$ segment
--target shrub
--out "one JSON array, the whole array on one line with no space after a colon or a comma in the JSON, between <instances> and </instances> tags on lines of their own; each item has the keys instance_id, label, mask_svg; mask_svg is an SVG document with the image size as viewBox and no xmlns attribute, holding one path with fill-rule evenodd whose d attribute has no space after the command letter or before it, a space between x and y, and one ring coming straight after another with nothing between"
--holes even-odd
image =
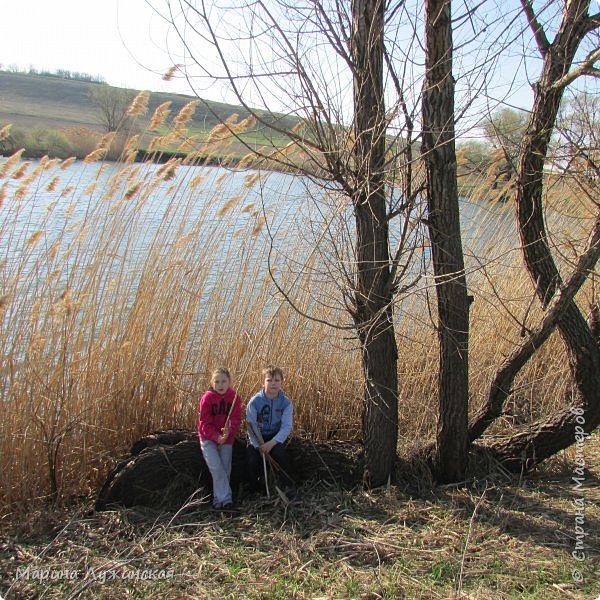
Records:
<instances>
[{"instance_id":1,"label":"shrub","mask_svg":"<svg viewBox=\"0 0 600 600\"><path fill-rule=\"evenodd\" d=\"M81 159L83 158L95 150L102 135L97 131L93 129L82 127L74 127L66 130L65 134L71 145L73 155Z\"/></svg>"},{"instance_id":2,"label":"shrub","mask_svg":"<svg viewBox=\"0 0 600 600\"><path fill-rule=\"evenodd\" d=\"M12 127L8 136L1 140L0 141L0 155L9 156L21 148L26 147L27 132L21 128Z\"/></svg>"}]
</instances>

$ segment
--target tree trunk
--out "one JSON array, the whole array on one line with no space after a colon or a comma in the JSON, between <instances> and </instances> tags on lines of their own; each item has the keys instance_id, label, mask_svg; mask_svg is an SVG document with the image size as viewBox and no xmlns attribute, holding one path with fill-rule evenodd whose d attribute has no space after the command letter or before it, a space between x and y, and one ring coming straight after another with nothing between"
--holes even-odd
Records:
<instances>
[{"instance_id":1,"label":"tree trunk","mask_svg":"<svg viewBox=\"0 0 600 600\"><path fill-rule=\"evenodd\" d=\"M588 16L589 0L575 0L565 4L560 28L553 43L549 44L530 6L528 16L544 59L541 77L535 87L534 106L521 144L515 196L519 229L525 264L535 286L535 293L546 309L557 291L563 288L563 282L551 252L544 221L543 190L544 166L550 141L568 78L576 52L586 34L594 27ZM590 432L600 424L600 348L593 333L574 300L570 298L556 324L566 348L569 365L575 388L574 407L566 409L545 423L537 423L509 439L491 447L510 468L528 468L575 442L576 426L581 427L583 432Z\"/></svg>"},{"instance_id":2,"label":"tree trunk","mask_svg":"<svg viewBox=\"0 0 600 600\"><path fill-rule=\"evenodd\" d=\"M425 7L426 30L426 76L423 97L423 154L427 171L428 222L436 287L438 311L438 332L440 345L439 378L439 410L435 464L438 479L447 482L460 480L464 474L467 462L468 376L468 337L469 333L468 300L460 229L454 123L454 81L452 75L452 43L451 5L449 0L427 0Z\"/></svg>"},{"instance_id":3,"label":"tree trunk","mask_svg":"<svg viewBox=\"0 0 600 600\"><path fill-rule=\"evenodd\" d=\"M372 485L384 484L391 472L396 458L398 414L397 349L393 326L392 291L390 283L390 264L384 169L385 163L385 138L386 130L383 70L383 38L385 5L383 0L354 0L352 5L353 23L351 46L354 74L354 166L355 172L353 201L357 237L356 246L357 278L354 298L355 306L354 319L361 347L364 382L363 441L365 449L365 480Z\"/></svg>"},{"instance_id":4,"label":"tree trunk","mask_svg":"<svg viewBox=\"0 0 600 600\"><path fill-rule=\"evenodd\" d=\"M514 380L522 368L542 345L546 342L562 317L567 307L571 305L576 294L587 280L589 273L593 271L600 257L600 216L599 214L589 240L587 250L580 257L570 278L548 306L545 314L540 325L529 332L526 339L513 350L498 369L490 387L486 402L475 415L469 427L469 440L473 441L481 436L493 421L502 415L505 400L511 393ZM594 319L590 318L590 328L595 338L594 327ZM592 315L596 312L592 306Z\"/></svg>"}]
</instances>

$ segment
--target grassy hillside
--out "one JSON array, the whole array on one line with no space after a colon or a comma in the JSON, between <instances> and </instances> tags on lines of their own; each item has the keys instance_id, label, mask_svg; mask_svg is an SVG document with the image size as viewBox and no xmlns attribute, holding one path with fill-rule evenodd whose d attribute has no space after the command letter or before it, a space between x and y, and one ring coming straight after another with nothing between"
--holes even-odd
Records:
<instances>
[{"instance_id":1,"label":"grassy hillside","mask_svg":"<svg viewBox=\"0 0 600 600\"><path fill-rule=\"evenodd\" d=\"M94 109L90 96L90 87L98 84L34 75L0 72L0 120L1 124L11 123L16 127L29 128L39 126L62 129L75 126L99 127L94 113Z\"/></svg>"},{"instance_id":2,"label":"grassy hillside","mask_svg":"<svg viewBox=\"0 0 600 600\"><path fill-rule=\"evenodd\" d=\"M16 128L31 130L38 127L63 132L75 127L92 129L102 132L99 116L92 100L92 89L100 84L91 82L63 79L50 76L5 72L0 72L0 126L10 123ZM226 119L233 114L238 114L241 119L249 115L242 107L222 103L208 102L199 104L189 125L190 133L200 137L221 121ZM195 98L189 95L161 93L151 93L147 114L138 122L142 129L147 125L152 114L159 105L167 101L171 102L170 108L172 116L176 114L189 102ZM246 134L250 143L266 144L278 146L284 143L284 139L278 139L257 128ZM269 119L278 119L283 127L290 128L298 121L294 118L262 113ZM137 90L131 90L132 98L137 94Z\"/></svg>"}]
</instances>

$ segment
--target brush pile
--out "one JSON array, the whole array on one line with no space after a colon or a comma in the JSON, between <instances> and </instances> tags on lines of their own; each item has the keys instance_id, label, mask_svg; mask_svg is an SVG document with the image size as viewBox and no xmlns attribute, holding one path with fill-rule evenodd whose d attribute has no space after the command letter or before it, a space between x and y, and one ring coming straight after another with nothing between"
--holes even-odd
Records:
<instances>
[{"instance_id":1,"label":"brush pile","mask_svg":"<svg viewBox=\"0 0 600 600\"><path fill-rule=\"evenodd\" d=\"M102 510L116 504L128 507L139 505L165 508L171 505L180 505L182 500L203 487L210 493L211 485L210 474L202 456L196 432L181 430L158 431L134 442L128 457L118 463L109 474L98 495L95 509ZM291 477L299 484L308 481L328 481L346 487L353 487L361 481L363 469L360 444L345 442L325 442L315 443L308 439L292 438L287 445L293 463L294 471ZM245 442L238 438L234 445L231 479L232 489L241 491L246 480Z\"/></svg>"}]
</instances>

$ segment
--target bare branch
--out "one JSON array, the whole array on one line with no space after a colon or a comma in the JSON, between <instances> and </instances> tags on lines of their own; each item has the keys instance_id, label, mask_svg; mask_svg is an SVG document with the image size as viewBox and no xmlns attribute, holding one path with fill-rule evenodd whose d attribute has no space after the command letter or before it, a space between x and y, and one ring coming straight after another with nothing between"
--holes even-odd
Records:
<instances>
[{"instance_id":1,"label":"bare branch","mask_svg":"<svg viewBox=\"0 0 600 600\"><path fill-rule=\"evenodd\" d=\"M596 77L600 76L600 69L594 67L594 65L600 58L600 48L597 48L589 53L585 60L564 76L553 83L552 88L556 89L565 87L575 81L578 77L586 75L591 75Z\"/></svg>"},{"instance_id":2,"label":"bare branch","mask_svg":"<svg viewBox=\"0 0 600 600\"><path fill-rule=\"evenodd\" d=\"M545 57L550 47L550 44L545 33L544 29L538 20L530 0L521 0L521 4L528 20L529 25L534 35L539 50L543 57Z\"/></svg>"},{"instance_id":3,"label":"bare branch","mask_svg":"<svg viewBox=\"0 0 600 600\"><path fill-rule=\"evenodd\" d=\"M594 268L600 257L600 213L596 219L586 250L579 258L571 275L566 283L555 296L538 327L532 329L526 339L512 351L497 371L490 389L486 403L473 418L469 427L469 439L473 441L481 436L492 422L502 414L505 399L511 394L513 381L521 369L549 337L556 328L562 316Z\"/></svg>"},{"instance_id":4,"label":"bare branch","mask_svg":"<svg viewBox=\"0 0 600 600\"><path fill-rule=\"evenodd\" d=\"M590 16L587 21L585 28L587 33L588 33L595 30L600 28L600 13L594 13L596 14Z\"/></svg>"}]
</instances>

